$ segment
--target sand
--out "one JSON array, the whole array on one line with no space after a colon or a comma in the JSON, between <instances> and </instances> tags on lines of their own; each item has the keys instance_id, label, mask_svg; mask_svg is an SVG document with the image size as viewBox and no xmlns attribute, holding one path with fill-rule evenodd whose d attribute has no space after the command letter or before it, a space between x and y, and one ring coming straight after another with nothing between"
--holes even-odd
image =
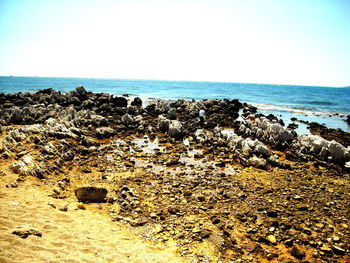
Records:
<instances>
[{"instance_id":1,"label":"sand","mask_svg":"<svg viewBox=\"0 0 350 263\"><path fill-rule=\"evenodd\" d=\"M161 245L155 245L142 239L129 231L120 223L113 222L110 218L93 209L98 209L98 204L87 205L87 210L77 209L79 203L73 199L59 200L49 197L50 188L36 178L28 178L16 188L6 188L5 185L10 177L2 175L0 186L0 262L119 262L186 262L176 252L176 248L167 248ZM24 239L17 235L13 234L13 231L31 229L38 231L43 236L30 235ZM59 211L66 205L67 203L68 211Z\"/></svg>"}]
</instances>

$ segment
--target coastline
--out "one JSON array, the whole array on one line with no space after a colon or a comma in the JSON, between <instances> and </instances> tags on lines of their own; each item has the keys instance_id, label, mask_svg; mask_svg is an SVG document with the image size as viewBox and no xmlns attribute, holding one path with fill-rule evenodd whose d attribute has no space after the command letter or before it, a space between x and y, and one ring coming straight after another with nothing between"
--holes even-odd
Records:
<instances>
[{"instance_id":1,"label":"coastline","mask_svg":"<svg viewBox=\"0 0 350 263\"><path fill-rule=\"evenodd\" d=\"M343 262L349 260L350 238L349 219L350 186L349 182L350 160L349 133L327 129L328 140L315 135L299 135L281 125L278 116L256 114L256 121L244 121L239 119L242 112L257 110L254 106L237 100L173 101L158 99L145 104L143 99L132 97L128 98L88 92L81 86L74 91L64 94L48 89L26 96L22 94L1 95L1 114L1 188L7 187L6 191L20 192L30 184L44 184L46 193L50 193L50 201L57 203L64 199L68 204L69 209L84 207L89 212L96 204L78 204L74 192L80 186L100 187L108 191L106 202L101 202L97 213L156 243L176 248L183 259L208 260L226 262L239 258L246 262L269 262L286 259L325 262L332 260ZM207 117L204 125L199 124L198 111L204 107ZM17 222L1 230L9 236ZM221 129L229 129L234 131L225 135ZM45 238L45 229L38 229L44 235L40 238ZM32 217L28 216L25 223L30 223ZM324 128L318 126L320 136ZM11 256L0 253L0 258Z\"/></svg>"}]
</instances>

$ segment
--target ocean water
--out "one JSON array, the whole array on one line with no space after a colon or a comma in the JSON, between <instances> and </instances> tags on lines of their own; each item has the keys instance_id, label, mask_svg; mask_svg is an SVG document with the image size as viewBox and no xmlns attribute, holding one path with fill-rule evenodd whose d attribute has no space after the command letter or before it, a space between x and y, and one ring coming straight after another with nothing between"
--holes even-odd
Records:
<instances>
[{"instance_id":1,"label":"ocean water","mask_svg":"<svg viewBox=\"0 0 350 263\"><path fill-rule=\"evenodd\" d=\"M308 86L280 85L213 82L179 81L135 80L109 79L79 78L24 77L0 77L0 93L29 92L35 92L41 89L52 88L64 93L75 89L76 86L83 85L86 90L94 92L104 92L116 95L122 95L127 94L144 98L192 99L198 100L205 99L238 99L243 102L247 102L256 105L261 113L272 113L282 118L287 124L291 122L290 118L295 117L299 119L310 121L314 121L325 124L328 128L340 128L346 131L350 131L350 128L344 120L346 115L350 114L350 87L341 88ZM300 129L298 133L307 133L306 127Z\"/></svg>"}]
</instances>

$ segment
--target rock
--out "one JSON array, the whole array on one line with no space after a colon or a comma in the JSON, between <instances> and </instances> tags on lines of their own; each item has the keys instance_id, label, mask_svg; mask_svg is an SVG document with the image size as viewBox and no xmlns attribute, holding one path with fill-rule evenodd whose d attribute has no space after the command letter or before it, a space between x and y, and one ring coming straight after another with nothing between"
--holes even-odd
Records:
<instances>
[{"instance_id":1,"label":"rock","mask_svg":"<svg viewBox=\"0 0 350 263\"><path fill-rule=\"evenodd\" d=\"M264 169L266 170L267 168L267 161L265 159L259 158L255 156L249 159L250 166L251 165L257 168Z\"/></svg>"},{"instance_id":2,"label":"rock","mask_svg":"<svg viewBox=\"0 0 350 263\"><path fill-rule=\"evenodd\" d=\"M330 156L330 160L335 163L344 164L350 160L350 147L346 148L338 142L334 141L329 141L324 139L320 136L316 135L308 135L304 134L304 135L299 136L296 146L299 147L301 152L308 154L312 154L319 159L328 161Z\"/></svg>"},{"instance_id":3,"label":"rock","mask_svg":"<svg viewBox=\"0 0 350 263\"><path fill-rule=\"evenodd\" d=\"M134 119L128 114L126 114L122 116L122 121L125 126L130 126L134 121Z\"/></svg>"},{"instance_id":4,"label":"rock","mask_svg":"<svg viewBox=\"0 0 350 263\"><path fill-rule=\"evenodd\" d=\"M62 205L57 209L64 212L66 212L68 211L68 205L66 204Z\"/></svg>"},{"instance_id":5,"label":"rock","mask_svg":"<svg viewBox=\"0 0 350 263\"><path fill-rule=\"evenodd\" d=\"M30 235L34 235L40 237L42 237L42 233L39 231L34 229L22 227L21 226L19 230L12 231L14 232L11 233L19 236L23 239L27 238Z\"/></svg>"},{"instance_id":6,"label":"rock","mask_svg":"<svg viewBox=\"0 0 350 263\"><path fill-rule=\"evenodd\" d=\"M115 133L115 132L113 128L109 127L101 127L96 129L96 134L97 138L102 139L108 138L116 134Z\"/></svg>"},{"instance_id":7,"label":"rock","mask_svg":"<svg viewBox=\"0 0 350 263\"><path fill-rule=\"evenodd\" d=\"M291 250L291 255L298 259L300 259L304 258L306 254L305 252L299 245L295 244Z\"/></svg>"},{"instance_id":8,"label":"rock","mask_svg":"<svg viewBox=\"0 0 350 263\"><path fill-rule=\"evenodd\" d=\"M268 234L267 239L271 244L276 244L277 242L276 237L273 235L269 235Z\"/></svg>"},{"instance_id":9,"label":"rock","mask_svg":"<svg viewBox=\"0 0 350 263\"><path fill-rule=\"evenodd\" d=\"M284 128L281 124L273 122L264 117L260 117L255 119L255 121L249 121L242 123L238 131L243 134L263 141L274 147L279 148L284 148L291 144L295 137L292 132Z\"/></svg>"},{"instance_id":10,"label":"rock","mask_svg":"<svg viewBox=\"0 0 350 263\"><path fill-rule=\"evenodd\" d=\"M141 220L130 220L129 223L132 227L137 227L142 226L148 223L149 222L145 219Z\"/></svg>"},{"instance_id":11,"label":"rock","mask_svg":"<svg viewBox=\"0 0 350 263\"><path fill-rule=\"evenodd\" d=\"M138 97L134 98L134 99L131 103L132 106L138 106L138 107L142 106L142 100Z\"/></svg>"},{"instance_id":12,"label":"rock","mask_svg":"<svg viewBox=\"0 0 350 263\"><path fill-rule=\"evenodd\" d=\"M85 98L87 94L87 92L83 86L79 86L75 88L77 89L75 90L78 95L79 98Z\"/></svg>"},{"instance_id":13,"label":"rock","mask_svg":"<svg viewBox=\"0 0 350 263\"><path fill-rule=\"evenodd\" d=\"M173 138L178 139L179 139L183 138L185 134L184 135L184 130L182 125L180 121L175 120L171 120L169 126L168 135Z\"/></svg>"},{"instance_id":14,"label":"rock","mask_svg":"<svg viewBox=\"0 0 350 263\"><path fill-rule=\"evenodd\" d=\"M169 119L171 120L175 120L176 118L176 109L172 108L168 111L168 115L167 113Z\"/></svg>"},{"instance_id":15,"label":"rock","mask_svg":"<svg viewBox=\"0 0 350 263\"><path fill-rule=\"evenodd\" d=\"M18 162L14 162L14 163L9 166L11 167L9 167L11 171L17 174L22 175L27 175L28 169L28 167L24 162L20 161Z\"/></svg>"},{"instance_id":16,"label":"rock","mask_svg":"<svg viewBox=\"0 0 350 263\"><path fill-rule=\"evenodd\" d=\"M41 151L42 153L50 155L54 155L56 152L56 147L50 142L48 142Z\"/></svg>"},{"instance_id":17,"label":"rock","mask_svg":"<svg viewBox=\"0 0 350 263\"><path fill-rule=\"evenodd\" d=\"M56 205L50 201L49 203L48 201L48 205L52 207L52 208L56 208Z\"/></svg>"},{"instance_id":18,"label":"rock","mask_svg":"<svg viewBox=\"0 0 350 263\"><path fill-rule=\"evenodd\" d=\"M123 97L115 97L113 98L112 99L112 103L113 103L115 107L119 107L122 108L127 107L128 103L127 99Z\"/></svg>"},{"instance_id":19,"label":"rock","mask_svg":"<svg viewBox=\"0 0 350 263\"><path fill-rule=\"evenodd\" d=\"M158 118L158 124L159 130L163 132L167 132L169 130L170 120L166 118L162 115L159 115Z\"/></svg>"},{"instance_id":20,"label":"rock","mask_svg":"<svg viewBox=\"0 0 350 263\"><path fill-rule=\"evenodd\" d=\"M75 190L75 194L78 200L84 202L104 202L107 194L107 189L103 188L91 187L80 187Z\"/></svg>"},{"instance_id":21,"label":"rock","mask_svg":"<svg viewBox=\"0 0 350 263\"><path fill-rule=\"evenodd\" d=\"M77 207L79 209L84 210L87 208L83 205L85 204L78 204Z\"/></svg>"},{"instance_id":22,"label":"rock","mask_svg":"<svg viewBox=\"0 0 350 263\"><path fill-rule=\"evenodd\" d=\"M208 138L204 132L204 130L202 129L197 129L194 135L197 141L200 141L198 142L203 143L208 140Z\"/></svg>"},{"instance_id":23,"label":"rock","mask_svg":"<svg viewBox=\"0 0 350 263\"><path fill-rule=\"evenodd\" d=\"M21 110L17 107L13 107L11 110L11 121L14 123L21 123L21 122L23 119L23 115Z\"/></svg>"},{"instance_id":24,"label":"rock","mask_svg":"<svg viewBox=\"0 0 350 263\"><path fill-rule=\"evenodd\" d=\"M346 251L340 247L335 245L334 246L333 244L332 249L334 253L334 254L341 255L345 255L346 253Z\"/></svg>"},{"instance_id":25,"label":"rock","mask_svg":"<svg viewBox=\"0 0 350 263\"><path fill-rule=\"evenodd\" d=\"M332 249L330 247L323 245L325 246L320 247L320 250L323 252L327 254L332 254Z\"/></svg>"}]
</instances>

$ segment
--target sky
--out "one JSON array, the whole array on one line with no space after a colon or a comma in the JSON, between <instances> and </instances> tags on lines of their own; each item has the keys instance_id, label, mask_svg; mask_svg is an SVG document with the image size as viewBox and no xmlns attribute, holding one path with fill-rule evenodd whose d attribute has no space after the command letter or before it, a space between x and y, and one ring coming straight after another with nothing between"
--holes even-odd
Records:
<instances>
[{"instance_id":1,"label":"sky","mask_svg":"<svg viewBox=\"0 0 350 263\"><path fill-rule=\"evenodd\" d=\"M37 76L175 80L212 81L323 86L350 86L350 0L172 0L95 0L0 0L0 76Z\"/></svg>"}]
</instances>

